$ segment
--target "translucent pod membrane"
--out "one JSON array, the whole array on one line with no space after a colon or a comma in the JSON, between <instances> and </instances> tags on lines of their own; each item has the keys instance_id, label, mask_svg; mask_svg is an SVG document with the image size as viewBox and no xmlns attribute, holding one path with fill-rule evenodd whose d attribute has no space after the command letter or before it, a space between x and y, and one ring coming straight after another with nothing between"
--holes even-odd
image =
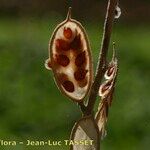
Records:
<instances>
[{"instance_id":1,"label":"translucent pod membrane","mask_svg":"<svg viewBox=\"0 0 150 150\"><path fill-rule=\"evenodd\" d=\"M97 111L95 119L99 129L99 131L101 134L101 139L104 139L106 136L107 135L106 126L108 114L108 104L103 102L102 101L99 105L98 112Z\"/></svg>"},{"instance_id":2,"label":"translucent pod membrane","mask_svg":"<svg viewBox=\"0 0 150 150\"><path fill-rule=\"evenodd\" d=\"M100 142L99 144L100 138L99 130L98 128L93 117L91 116L88 116L84 117L77 122L74 127L72 131L71 140L77 143L72 145L71 144L70 150L99 150L99 148Z\"/></svg>"},{"instance_id":3,"label":"translucent pod membrane","mask_svg":"<svg viewBox=\"0 0 150 150\"><path fill-rule=\"evenodd\" d=\"M49 65L52 70L53 71L56 83L61 92L73 100L78 101L82 101L87 94L88 94L93 78L93 70L91 53L88 38L84 28L83 27L80 23L75 20L71 19L71 12L70 8L66 19L66 20L57 26L51 38L49 45L49 58L46 62L46 68L49 69Z\"/></svg>"}]
</instances>

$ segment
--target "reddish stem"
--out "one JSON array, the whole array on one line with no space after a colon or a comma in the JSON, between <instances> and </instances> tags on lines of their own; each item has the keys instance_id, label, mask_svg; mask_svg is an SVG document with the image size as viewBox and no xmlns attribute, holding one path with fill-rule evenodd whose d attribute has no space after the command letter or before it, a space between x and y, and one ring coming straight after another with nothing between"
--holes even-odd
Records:
<instances>
[{"instance_id":1,"label":"reddish stem","mask_svg":"<svg viewBox=\"0 0 150 150\"><path fill-rule=\"evenodd\" d=\"M108 51L110 41L112 30L114 20L116 5L117 7L118 0L109 0L108 3L106 15L105 19L103 35L102 41L101 48L98 61L96 72L95 78L93 83L89 97L88 103L87 106L86 112L85 112L87 115L92 113L96 100L96 99L101 82L103 78L103 76L105 72L107 64L106 59Z\"/></svg>"}]
</instances>

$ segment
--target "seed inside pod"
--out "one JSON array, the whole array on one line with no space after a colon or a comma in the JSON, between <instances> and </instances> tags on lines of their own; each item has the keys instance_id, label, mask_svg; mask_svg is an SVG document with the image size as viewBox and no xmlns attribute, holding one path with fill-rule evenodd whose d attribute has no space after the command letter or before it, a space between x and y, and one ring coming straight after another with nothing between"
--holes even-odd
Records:
<instances>
[{"instance_id":1,"label":"seed inside pod","mask_svg":"<svg viewBox=\"0 0 150 150\"><path fill-rule=\"evenodd\" d=\"M114 61L110 63L107 70L106 69L105 76L104 74L105 79L109 80L113 78L115 78L117 70L117 62L114 62Z\"/></svg>"},{"instance_id":2,"label":"seed inside pod","mask_svg":"<svg viewBox=\"0 0 150 150\"><path fill-rule=\"evenodd\" d=\"M85 79L79 82L78 83L81 88L85 87L86 86L88 82L87 77Z\"/></svg>"},{"instance_id":3,"label":"seed inside pod","mask_svg":"<svg viewBox=\"0 0 150 150\"><path fill-rule=\"evenodd\" d=\"M110 67L107 71L107 76L111 76L114 72L115 67L114 69L114 67Z\"/></svg>"},{"instance_id":4,"label":"seed inside pod","mask_svg":"<svg viewBox=\"0 0 150 150\"><path fill-rule=\"evenodd\" d=\"M56 60L59 65L66 67L68 64L69 66L70 60L69 59L66 55L60 54L61 55L56 55Z\"/></svg>"},{"instance_id":5,"label":"seed inside pod","mask_svg":"<svg viewBox=\"0 0 150 150\"><path fill-rule=\"evenodd\" d=\"M67 80L68 80L68 76L66 74L62 73L58 74L58 79L60 83L62 83Z\"/></svg>"},{"instance_id":6,"label":"seed inside pod","mask_svg":"<svg viewBox=\"0 0 150 150\"><path fill-rule=\"evenodd\" d=\"M103 93L110 88L111 84L111 82L107 82L106 84L102 86L101 92Z\"/></svg>"},{"instance_id":7,"label":"seed inside pod","mask_svg":"<svg viewBox=\"0 0 150 150\"><path fill-rule=\"evenodd\" d=\"M65 38L70 39L72 38L72 34L73 34L71 29L68 27L69 28L64 28L64 32L63 33L65 37Z\"/></svg>"},{"instance_id":8,"label":"seed inside pod","mask_svg":"<svg viewBox=\"0 0 150 150\"><path fill-rule=\"evenodd\" d=\"M75 62L76 66L80 67L81 66L85 63L86 59L85 55L85 51L84 51L79 54L77 56L75 60Z\"/></svg>"},{"instance_id":9,"label":"seed inside pod","mask_svg":"<svg viewBox=\"0 0 150 150\"><path fill-rule=\"evenodd\" d=\"M68 42L62 39L57 39L56 42L56 48L57 50L68 51L70 48L70 46Z\"/></svg>"},{"instance_id":10,"label":"seed inside pod","mask_svg":"<svg viewBox=\"0 0 150 150\"><path fill-rule=\"evenodd\" d=\"M104 83L100 86L99 92L99 96L106 97L109 93L112 88L113 84L113 79L111 80L109 80Z\"/></svg>"},{"instance_id":11,"label":"seed inside pod","mask_svg":"<svg viewBox=\"0 0 150 150\"><path fill-rule=\"evenodd\" d=\"M66 91L71 92L71 93L74 92L75 88L74 89L74 85L71 81L67 80L62 83L64 84L62 84Z\"/></svg>"},{"instance_id":12,"label":"seed inside pod","mask_svg":"<svg viewBox=\"0 0 150 150\"><path fill-rule=\"evenodd\" d=\"M85 79L86 74L88 71L84 69L80 68L74 73L74 76L77 81L81 81L81 80Z\"/></svg>"},{"instance_id":13,"label":"seed inside pod","mask_svg":"<svg viewBox=\"0 0 150 150\"><path fill-rule=\"evenodd\" d=\"M81 34L77 35L71 43L70 45L71 49L78 50L80 50L82 46L81 39L81 35L79 35Z\"/></svg>"}]
</instances>

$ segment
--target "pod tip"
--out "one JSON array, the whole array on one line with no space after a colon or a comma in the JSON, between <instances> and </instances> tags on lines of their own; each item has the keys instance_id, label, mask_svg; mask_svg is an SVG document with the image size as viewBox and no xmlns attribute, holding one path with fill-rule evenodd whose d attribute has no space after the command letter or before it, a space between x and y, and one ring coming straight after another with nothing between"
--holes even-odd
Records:
<instances>
[{"instance_id":1,"label":"pod tip","mask_svg":"<svg viewBox=\"0 0 150 150\"><path fill-rule=\"evenodd\" d=\"M68 9L68 13L66 19L66 20L70 20L71 19L71 15L72 7L69 7Z\"/></svg>"}]
</instances>

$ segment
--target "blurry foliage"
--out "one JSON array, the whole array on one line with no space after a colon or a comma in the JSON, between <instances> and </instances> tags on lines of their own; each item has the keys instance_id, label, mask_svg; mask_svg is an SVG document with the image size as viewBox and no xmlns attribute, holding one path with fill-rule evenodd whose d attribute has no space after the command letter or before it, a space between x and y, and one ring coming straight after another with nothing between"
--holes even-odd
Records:
<instances>
[{"instance_id":1,"label":"blurry foliage","mask_svg":"<svg viewBox=\"0 0 150 150\"><path fill-rule=\"evenodd\" d=\"M97 13L100 17L104 15L106 7L106 0L67 0L69 1L63 0L56 1L52 0L4 0L0 0L0 16L28 16L40 17L43 16L48 16L50 17L56 13L61 14L65 14L67 9L71 6L73 7L74 15L77 18L81 18L90 21L96 20L97 22L100 18L97 18ZM142 22L150 22L149 17L150 19L150 1L148 0L128 0L124 1L120 1L120 6L122 10L122 15L123 13L121 20L127 23L128 21L133 22L137 22L141 23L138 21L142 20Z\"/></svg>"}]
</instances>

